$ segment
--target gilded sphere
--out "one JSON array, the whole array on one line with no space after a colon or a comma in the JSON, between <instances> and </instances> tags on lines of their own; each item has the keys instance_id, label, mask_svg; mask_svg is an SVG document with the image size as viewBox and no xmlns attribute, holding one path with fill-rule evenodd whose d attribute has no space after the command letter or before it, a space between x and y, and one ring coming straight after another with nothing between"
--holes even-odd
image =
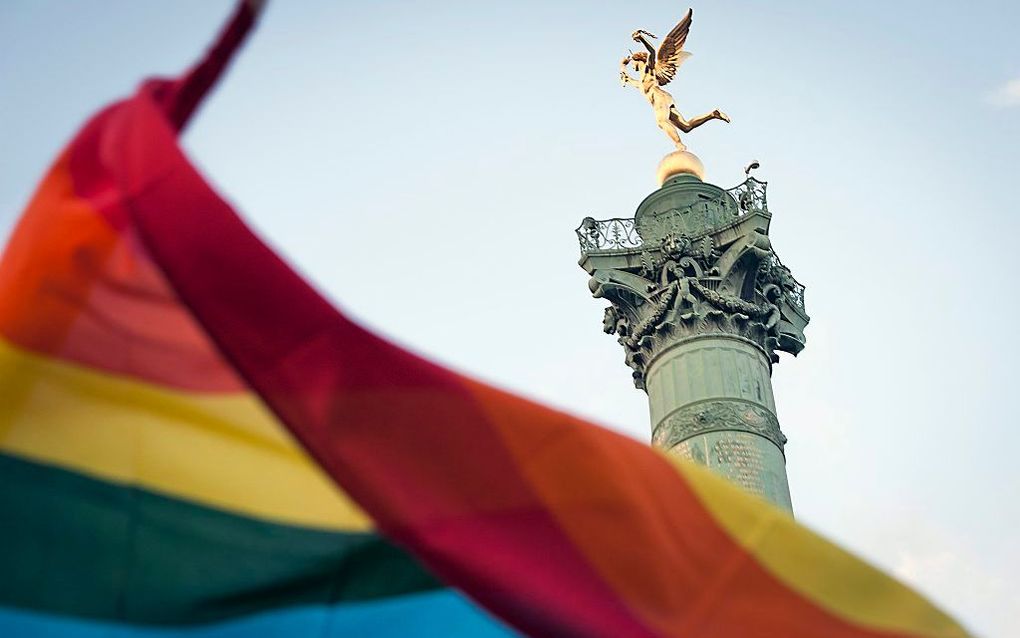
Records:
<instances>
[{"instance_id":1,"label":"gilded sphere","mask_svg":"<svg viewBox=\"0 0 1020 638\"><path fill-rule=\"evenodd\" d=\"M659 164L657 171L658 184L661 186L665 181L674 176L681 174L688 174L693 175L702 180L704 179L704 166L697 156L687 151L675 151L665 156Z\"/></svg>"}]
</instances>

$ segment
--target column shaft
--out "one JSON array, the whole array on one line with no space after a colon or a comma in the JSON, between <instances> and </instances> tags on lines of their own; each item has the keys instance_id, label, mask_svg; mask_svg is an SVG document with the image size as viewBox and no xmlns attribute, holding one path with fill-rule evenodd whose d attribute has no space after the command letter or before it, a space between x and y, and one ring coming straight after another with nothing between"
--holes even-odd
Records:
<instances>
[{"instance_id":1,"label":"column shaft","mask_svg":"<svg viewBox=\"0 0 1020 638\"><path fill-rule=\"evenodd\" d=\"M710 333L682 339L662 350L648 365L646 379L654 444L672 453L705 465L746 489L792 511L783 450L785 439L779 429L770 377L770 366L766 353L756 344L741 337Z\"/></svg>"}]
</instances>

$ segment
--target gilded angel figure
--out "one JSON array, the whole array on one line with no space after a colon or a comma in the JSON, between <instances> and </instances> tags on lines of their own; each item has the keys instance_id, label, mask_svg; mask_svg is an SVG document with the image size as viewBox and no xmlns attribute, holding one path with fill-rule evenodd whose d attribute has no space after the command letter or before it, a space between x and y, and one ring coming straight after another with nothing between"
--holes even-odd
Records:
<instances>
[{"instance_id":1,"label":"gilded angel figure","mask_svg":"<svg viewBox=\"0 0 1020 638\"><path fill-rule=\"evenodd\" d=\"M687 133L708 121L716 119L729 122L730 118L718 109L688 120L679 112L671 95L662 88L674 78L679 67L691 54L682 48L688 35L692 19L691 9L663 40L657 52L647 39L657 37L643 30L637 30L632 35L633 40L644 46L646 50L629 55L622 60L620 77L623 85L637 87L645 96L653 107L657 124L675 144L678 151L686 150L677 129ZM636 80L627 73L630 64L640 77Z\"/></svg>"}]
</instances>

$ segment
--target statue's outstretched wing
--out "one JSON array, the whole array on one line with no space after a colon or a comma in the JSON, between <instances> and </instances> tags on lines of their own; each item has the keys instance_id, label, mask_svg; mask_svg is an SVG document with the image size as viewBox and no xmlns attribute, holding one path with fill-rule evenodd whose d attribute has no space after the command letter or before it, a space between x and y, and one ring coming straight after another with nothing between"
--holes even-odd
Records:
<instances>
[{"instance_id":1,"label":"statue's outstretched wing","mask_svg":"<svg viewBox=\"0 0 1020 638\"><path fill-rule=\"evenodd\" d=\"M682 49L688 34L692 19L692 12L690 8L687 13L663 40L657 52L654 72L659 86L665 85L674 78L678 67L691 54Z\"/></svg>"}]
</instances>

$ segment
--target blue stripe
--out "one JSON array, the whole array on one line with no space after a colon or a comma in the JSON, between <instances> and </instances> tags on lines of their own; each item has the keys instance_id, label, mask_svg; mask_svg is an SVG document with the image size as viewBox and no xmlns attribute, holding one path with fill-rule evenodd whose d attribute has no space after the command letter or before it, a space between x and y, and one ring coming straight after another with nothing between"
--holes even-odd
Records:
<instances>
[{"instance_id":1,"label":"blue stripe","mask_svg":"<svg viewBox=\"0 0 1020 638\"><path fill-rule=\"evenodd\" d=\"M346 603L332 607L314 606L285 608L214 624L168 627L134 626L76 618L43 614L0 607L0 634L6 638L38 637L55 638L251 638L292 638L307 636L319 638L453 638L460 637L483 638L510 638L518 635L487 614L461 595L450 589L359 603Z\"/></svg>"}]
</instances>

